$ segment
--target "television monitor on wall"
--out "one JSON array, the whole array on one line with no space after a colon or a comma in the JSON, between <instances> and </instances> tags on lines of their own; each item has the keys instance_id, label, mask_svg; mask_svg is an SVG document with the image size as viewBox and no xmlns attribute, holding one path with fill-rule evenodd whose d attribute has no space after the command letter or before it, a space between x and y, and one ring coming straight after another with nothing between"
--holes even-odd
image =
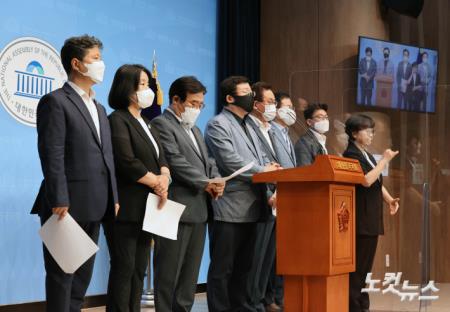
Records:
<instances>
[{"instance_id":1,"label":"television monitor on wall","mask_svg":"<svg viewBox=\"0 0 450 312\"><path fill-rule=\"evenodd\" d=\"M416 112L435 112L438 59L438 50L402 44L360 36L359 40L357 96L357 104L363 106L383 107Z\"/></svg>"}]
</instances>

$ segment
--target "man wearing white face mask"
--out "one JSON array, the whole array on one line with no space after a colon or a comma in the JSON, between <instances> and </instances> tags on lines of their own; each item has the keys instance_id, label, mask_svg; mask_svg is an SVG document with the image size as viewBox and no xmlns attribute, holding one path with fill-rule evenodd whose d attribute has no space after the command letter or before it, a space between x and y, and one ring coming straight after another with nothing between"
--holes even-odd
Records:
<instances>
[{"instance_id":1,"label":"man wearing white face mask","mask_svg":"<svg viewBox=\"0 0 450 312\"><path fill-rule=\"evenodd\" d=\"M96 101L92 86L102 81L105 67L101 58L102 43L95 37L86 35L67 39L61 50L62 64L68 76L68 82L58 89L42 97L38 104L37 115L38 148L44 178L32 211L40 216L42 225L53 215L57 215L60 221L69 213L94 242L98 241L100 223L114 217L114 213L119 207L111 139L110 128L104 107ZM46 311L80 311L91 277L94 264L94 256L86 262L73 274L65 274L44 246L44 260L46 272Z\"/></svg>"},{"instance_id":2,"label":"man wearing white face mask","mask_svg":"<svg viewBox=\"0 0 450 312\"><path fill-rule=\"evenodd\" d=\"M274 226L275 220L273 213L271 213L257 223L257 235L255 243L255 255L250 276L251 285L249 295L252 299L253 308L257 311L266 311L264 300L272 266L275 256ZM276 139L270 123L277 115L275 96L269 84L265 82L257 82L252 85L252 89L255 94L255 102L252 112L249 114L248 123L255 131L258 137L258 142L266 156L267 161L271 163L280 163L276 152L279 148L279 143ZM276 197L274 185L268 185L269 191L272 195L269 203L272 207ZM273 305L269 308L277 311L281 310L279 306Z\"/></svg>"},{"instance_id":3,"label":"man wearing white face mask","mask_svg":"<svg viewBox=\"0 0 450 312\"><path fill-rule=\"evenodd\" d=\"M327 112L328 108L328 104L316 103L309 104L304 112L304 116L308 129L305 134L301 137L295 145L295 152L298 167L311 165L314 161L316 156L319 155L328 154L326 146L326 134L329 129L329 121Z\"/></svg>"},{"instance_id":4,"label":"man wearing white face mask","mask_svg":"<svg viewBox=\"0 0 450 312\"><path fill-rule=\"evenodd\" d=\"M296 162L294 148L293 144L289 136L289 128L297 122L296 113L293 108L293 104L288 93L278 92L275 95L277 103L277 114L275 119L271 123L275 136L276 142L281 144L275 144L276 152L278 156L280 165L284 168L291 168L296 166ZM278 145L282 146L282 150L277 150Z\"/></svg>"},{"instance_id":5,"label":"man wearing white face mask","mask_svg":"<svg viewBox=\"0 0 450 312\"><path fill-rule=\"evenodd\" d=\"M161 141L169 166L173 174L173 182L169 190L169 198L186 206L179 224L177 241L161 237L155 237L155 300L156 310L161 312L182 311L190 311L194 302L195 293L204 246L206 234L206 224L211 200L215 200L223 194L225 183L213 183L206 180L220 176L214 159L210 158L202 135L199 128L195 126L197 119L204 105L205 86L193 76L185 76L179 78L172 83L169 90L170 105L163 114L152 121L152 125L160 131Z\"/></svg>"}]
</instances>

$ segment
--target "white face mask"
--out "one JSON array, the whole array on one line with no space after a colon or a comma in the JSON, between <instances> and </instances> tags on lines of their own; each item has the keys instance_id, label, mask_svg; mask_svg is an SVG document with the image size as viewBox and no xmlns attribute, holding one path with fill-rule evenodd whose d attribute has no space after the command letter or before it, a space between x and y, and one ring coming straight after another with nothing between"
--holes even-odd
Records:
<instances>
[{"instance_id":1,"label":"white face mask","mask_svg":"<svg viewBox=\"0 0 450 312\"><path fill-rule=\"evenodd\" d=\"M288 126L289 126L293 125L296 121L296 114L294 110L290 108L286 107L282 107L278 109L278 114L281 120Z\"/></svg>"},{"instance_id":2,"label":"white face mask","mask_svg":"<svg viewBox=\"0 0 450 312\"><path fill-rule=\"evenodd\" d=\"M92 62L94 63L84 63L85 67L88 69L87 72L83 73L84 72L80 73L84 76L91 78L95 83L99 83L103 81L105 66L104 62L101 60L97 61Z\"/></svg>"},{"instance_id":3,"label":"white face mask","mask_svg":"<svg viewBox=\"0 0 450 312\"><path fill-rule=\"evenodd\" d=\"M181 116L182 124L190 129L195 126L196 121L200 113L200 109L191 107L185 107L185 111L181 113Z\"/></svg>"},{"instance_id":4,"label":"white face mask","mask_svg":"<svg viewBox=\"0 0 450 312\"><path fill-rule=\"evenodd\" d=\"M314 129L318 132L322 134L328 132L329 128L329 120L327 119L325 119L315 123L314 125Z\"/></svg>"},{"instance_id":5,"label":"white face mask","mask_svg":"<svg viewBox=\"0 0 450 312\"><path fill-rule=\"evenodd\" d=\"M150 89L147 89L139 91L136 92L139 107L143 109L150 107L153 103L155 95L153 91L149 88Z\"/></svg>"},{"instance_id":6,"label":"white face mask","mask_svg":"<svg viewBox=\"0 0 450 312\"><path fill-rule=\"evenodd\" d=\"M270 121L272 121L276 116L276 106L275 104L271 104L269 105L265 105L265 110L263 114L264 119L269 122Z\"/></svg>"}]
</instances>

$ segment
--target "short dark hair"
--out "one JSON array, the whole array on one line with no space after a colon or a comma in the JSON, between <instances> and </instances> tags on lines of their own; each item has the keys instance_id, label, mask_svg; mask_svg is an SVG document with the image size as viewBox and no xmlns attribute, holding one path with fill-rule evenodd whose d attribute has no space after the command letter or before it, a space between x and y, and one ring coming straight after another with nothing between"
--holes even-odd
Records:
<instances>
[{"instance_id":1,"label":"short dark hair","mask_svg":"<svg viewBox=\"0 0 450 312\"><path fill-rule=\"evenodd\" d=\"M408 55L409 57L410 53L408 49L404 49L402 53L404 54L406 52Z\"/></svg>"},{"instance_id":2,"label":"short dark hair","mask_svg":"<svg viewBox=\"0 0 450 312\"><path fill-rule=\"evenodd\" d=\"M390 50L389 47L384 47L383 49L383 53L385 50L389 50L388 51L390 54Z\"/></svg>"},{"instance_id":3,"label":"short dark hair","mask_svg":"<svg viewBox=\"0 0 450 312\"><path fill-rule=\"evenodd\" d=\"M370 52L372 55L372 48L370 47L366 47L365 52L365 53Z\"/></svg>"},{"instance_id":4,"label":"short dark hair","mask_svg":"<svg viewBox=\"0 0 450 312\"><path fill-rule=\"evenodd\" d=\"M369 116L364 114L357 114L351 116L346 120L345 125L345 131L350 141L354 141L353 133L358 132L362 130L374 128L375 127L375 123L373 119Z\"/></svg>"},{"instance_id":5,"label":"short dark hair","mask_svg":"<svg viewBox=\"0 0 450 312\"><path fill-rule=\"evenodd\" d=\"M72 70L71 62L74 57L81 61L83 60L87 53L87 50L96 47L102 50L103 46L101 41L96 37L85 34L81 36L68 38L64 43L63 47L61 49L61 58L62 64L68 76Z\"/></svg>"},{"instance_id":6,"label":"short dark hair","mask_svg":"<svg viewBox=\"0 0 450 312\"><path fill-rule=\"evenodd\" d=\"M247 77L241 76L230 76L222 81L220 84L221 98L222 103L224 103L224 105L227 105L226 98L227 95L235 95L237 85L244 83L249 83L249 79Z\"/></svg>"},{"instance_id":7,"label":"short dark hair","mask_svg":"<svg viewBox=\"0 0 450 312\"><path fill-rule=\"evenodd\" d=\"M313 116L316 111L321 110L327 111L328 109L328 105L324 103L309 103L303 113L304 115L305 120L312 119Z\"/></svg>"},{"instance_id":8,"label":"short dark hair","mask_svg":"<svg viewBox=\"0 0 450 312\"><path fill-rule=\"evenodd\" d=\"M137 91L139 86L141 72L145 72L149 78L149 85L152 90L156 93L155 83L150 71L142 65L138 64L124 64L116 71L109 94L108 99L109 106L114 109L126 109L130 105L130 101L131 95Z\"/></svg>"},{"instance_id":9,"label":"short dark hair","mask_svg":"<svg viewBox=\"0 0 450 312\"><path fill-rule=\"evenodd\" d=\"M184 76L175 80L171 85L169 91L169 100L171 105L174 96L178 96L183 102L186 100L188 93L194 94L202 92L204 95L207 92L206 87L194 76Z\"/></svg>"},{"instance_id":10,"label":"short dark hair","mask_svg":"<svg viewBox=\"0 0 450 312\"><path fill-rule=\"evenodd\" d=\"M259 102L263 101L263 97L264 91L268 90L272 90L272 89L271 85L266 82L262 81L260 81L255 83L251 86L251 88L255 95L255 100Z\"/></svg>"},{"instance_id":11,"label":"short dark hair","mask_svg":"<svg viewBox=\"0 0 450 312\"><path fill-rule=\"evenodd\" d=\"M288 93L281 91L275 93L275 97L277 104L277 108L279 108L281 104L281 102L282 100L287 98L290 99L290 95Z\"/></svg>"},{"instance_id":12,"label":"short dark hair","mask_svg":"<svg viewBox=\"0 0 450 312\"><path fill-rule=\"evenodd\" d=\"M424 55L427 55L428 58L428 55L429 57L428 52L424 51L422 54L422 58Z\"/></svg>"}]
</instances>

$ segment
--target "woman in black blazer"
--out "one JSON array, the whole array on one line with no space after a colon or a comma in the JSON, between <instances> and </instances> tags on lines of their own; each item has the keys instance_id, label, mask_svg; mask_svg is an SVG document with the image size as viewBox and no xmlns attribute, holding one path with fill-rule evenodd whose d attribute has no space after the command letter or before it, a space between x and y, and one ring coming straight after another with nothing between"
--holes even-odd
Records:
<instances>
[{"instance_id":1,"label":"woman in black blazer","mask_svg":"<svg viewBox=\"0 0 450 312\"><path fill-rule=\"evenodd\" d=\"M383 201L388 204L391 215L395 215L399 207L399 198L394 199L383 185L382 172L386 165L399 153L388 149L383 154L383 158L377 163L374 157L366 150L372 142L375 124L372 118L366 115L358 114L350 117L346 122L346 132L349 138L348 146L343 156L358 160L365 175L365 184L356 186L356 271L350 274L350 290L349 311L354 312L369 311L369 307L370 303L368 293L362 293L361 290L366 286L366 276L371 271L375 255L378 240L378 236L384 234L383 217Z\"/></svg>"},{"instance_id":2,"label":"woman in black blazer","mask_svg":"<svg viewBox=\"0 0 450 312\"><path fill-rule=\"evenodd\" d=\"M108 298L107 311L140 311L140 304L143 287L143 281L150 251L151 235L142 230L147 197L150 192L160 196L159 206L162 207L167 198L170 175L163 149L159 141L159 133L141 113L142 109L149 107L154 102L154 93L149 87L149 83L152 77L149 71L141 65L123 65L116 72L109 95L109 104L115 111L109 116L110 122L120 208L116 213L116 219L109 236L111 263L110 279L108 287Z\"/></svg>"}]
</instances>

